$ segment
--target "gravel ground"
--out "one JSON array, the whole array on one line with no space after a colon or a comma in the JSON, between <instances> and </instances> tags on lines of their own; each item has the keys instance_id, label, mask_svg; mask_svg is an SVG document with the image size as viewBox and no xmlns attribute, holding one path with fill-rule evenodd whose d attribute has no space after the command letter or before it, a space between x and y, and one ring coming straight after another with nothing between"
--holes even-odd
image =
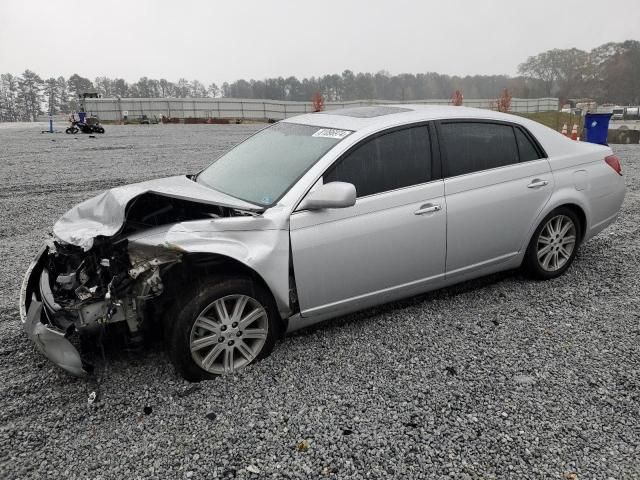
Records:
<instances>
[{"instance_id":1,"label":"gravel ground","mask_svg":"<svg viewBox=\"0 0 640 480\"><path fill-rule=\"evenodd\" d=\"M198 170L217 154L256 130L257 126L107 126L107 135L95 137L40 134L41 125L0 127L0 256L3 265L0 274L0 478L508 478L621 479L640 478L640 245L638 241L640 213L640 146L618 146L629 191L618 223L583 246L573 267L560 280L532 283L516 273L500 274L339 319L285 338L269 358L235 375L191 386L177 376L159 347L138 352L108 351L108 367L97 402L89 406L86 395L95 387L57 370L40 355L22 333L16 304L22 274L56 218L75 203L113 185Z\"/></svg>"}]
</instances>

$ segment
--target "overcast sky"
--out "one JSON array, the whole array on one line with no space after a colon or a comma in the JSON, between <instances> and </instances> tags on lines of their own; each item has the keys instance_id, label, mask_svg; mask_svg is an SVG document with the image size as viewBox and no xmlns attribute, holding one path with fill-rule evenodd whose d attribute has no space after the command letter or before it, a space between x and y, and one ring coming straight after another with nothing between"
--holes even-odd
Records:
<instances>
[{"instance_id":1,"label":"overcast sky","mask_svg":"<svg viewBox=\"0 0 640 480\"><path fill-rule=\"evenodd\" d=\"M560 1L472 0L411 1L407 0L326 0L318 2L299 0L247 0L222 2L211 0L100 0L87 2L44 0L0 0L0 72L20 73L28 67L44 77L78 73L92 79L98 76L122 77L131 82L143 76L175 81L180 77L199 80L205 83L293 75L300 77L341 72L346 69L367 72L386 70L393 74L434 71L451 74L516 74L518 64L530 56L552 48L579 48L587 50L607 42L640 38L640 2L636 0L564 0Z\"/></svg>"}]
</instances>

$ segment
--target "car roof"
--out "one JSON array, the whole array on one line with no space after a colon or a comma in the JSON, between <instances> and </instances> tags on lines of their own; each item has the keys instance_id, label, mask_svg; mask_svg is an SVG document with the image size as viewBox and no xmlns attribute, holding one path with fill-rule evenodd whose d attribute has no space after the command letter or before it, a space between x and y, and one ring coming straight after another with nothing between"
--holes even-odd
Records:
<instances>
[{"instance_id":1,"label":"car roof","mask_svg":"<svg viewBox=\"0 0 640 480\"><path fill-rule=\"evenodd\" d=\"M310 125L315 126L357 131L364 130L375 130L409 123L441 119L460 118L499 120L526 124L527 120L521 117L483 109L456 106L438 105L403 104L388 104L330 110L306 114L288 118L284 122Z\"/></svg>"},{"instance_id":2,"label":"car roof","mask_svg":"<svg viewBox=\"0 0 640 480\"><path fill-rule=\"evenodd\" d=\"M332 110L301 115L285 119L283 122L302 124L321 127L356 131L354 140L363 138L370 134L392 127L424 121L448 119L470 119L493 120L515 123L523 126L529 130L542 146L548 156L560 155L580 149L585 150L593 149L594 144L573 141L556 131L536 121L520 116L483 109L458 106L413 104L386 104L379 105Z\"/></svg>"}]
</instances>

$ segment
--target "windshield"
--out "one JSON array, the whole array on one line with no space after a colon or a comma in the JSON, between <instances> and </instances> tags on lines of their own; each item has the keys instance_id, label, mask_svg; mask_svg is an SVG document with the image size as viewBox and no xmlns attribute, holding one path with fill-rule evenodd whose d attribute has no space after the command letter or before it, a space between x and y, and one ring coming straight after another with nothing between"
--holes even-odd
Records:
<instances>
[{"instance_id":1,"label":"windshield","mask_svg":"<svg viewBox=\"0 0 640 480\"><path fill-rule=\"evenodd\" d=\"M340 130L289 123L278 123L257 133L219 158L197 176L197 181L216 190L246 201L266 206L270 206L279 200L299 178L329 150L352 132L345 130Z\"/></svg>"}]
</instances>

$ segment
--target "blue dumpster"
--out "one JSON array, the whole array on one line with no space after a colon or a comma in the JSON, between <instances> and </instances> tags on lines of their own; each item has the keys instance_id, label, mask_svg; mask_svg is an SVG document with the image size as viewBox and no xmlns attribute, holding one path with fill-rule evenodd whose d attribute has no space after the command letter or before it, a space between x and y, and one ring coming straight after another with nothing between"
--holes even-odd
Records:
<instances>
[{"instance_id":1,"label":"blue dumpster","mask_svg":"<svg viewBox=\"0 0 640 480\"><path fill-rule=\"evenodd\" d=\"M588 142L604 145L608 145L607 141L609 121L612 116L612 113L586 113L584 127L585 135L585 140Z\"/></svg>"},{"instance_id":2,"label":"blue dumpster","mask_svg":"<svg viewBox=\"0 0 640 480\"><path fill-rule=\"evenodd\" d=\"M79 112L78 115L79 115L79 119L80 123L84 123L85 122L85 118L86 114L85 112Z\"/></svg>"}]
</instances>

